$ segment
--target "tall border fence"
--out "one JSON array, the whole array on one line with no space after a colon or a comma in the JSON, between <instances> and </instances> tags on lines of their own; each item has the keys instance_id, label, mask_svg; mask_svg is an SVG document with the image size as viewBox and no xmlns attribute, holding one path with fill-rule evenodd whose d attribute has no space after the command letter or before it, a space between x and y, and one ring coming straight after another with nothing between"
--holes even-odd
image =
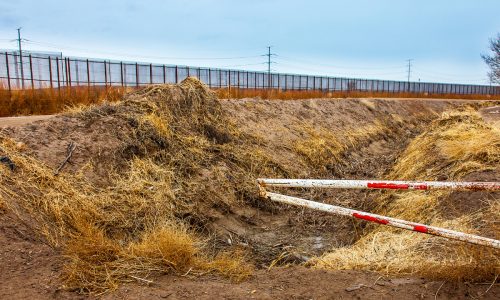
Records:
<instances>
[{"instance_id":1,"label":"tall border fence","mask_svg":"<svg viewBox=\"0 0 500 300\"><path fill-rule=\"evenodd\" d=\"M167 83L177 83L190 76L195 76L212 88L272 89L289 90L314 90L328 92L351 91L392 93L486 95L500 95L500 86L454 84L421 82L414 82L347 78L261 72L171 65L149 64L145 63L76 58L57 56L29 54L13 52L0 52L0 83L4 89L12 90L49 88L58 89L65 87L88 86L104 86L138 87L150 84Z\"/></svg>"}]
</instances>

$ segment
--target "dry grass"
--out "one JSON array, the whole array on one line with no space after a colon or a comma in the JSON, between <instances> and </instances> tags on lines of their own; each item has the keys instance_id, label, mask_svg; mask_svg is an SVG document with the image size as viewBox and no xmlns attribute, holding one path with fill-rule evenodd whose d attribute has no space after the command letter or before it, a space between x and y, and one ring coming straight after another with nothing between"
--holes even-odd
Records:
<instances>
[{"instance_id":1,"label":"dry grass","mask_svg":"<svg viewBox=\"0 0 500 300\"><path fill-rule=\"evenodd\" d=\"M379 271L391 274L417 274L437 279L458 280L490 280L500 273L500 251L485 247L469 245L463 243L386 227L374 227L352 246L336 249L315 261L316 267L339 269L358 269ZM476 171L493 170L497 172L500 161L500 134L498 129L485 124L472 108L456 112L446 113L430 125L428 130L413 140L402 155L388 177L394 179L435 180L444 176L450 180L459 180L466 175ZM473 212L454 217L445 217L442 212L447 210L443 201L452 195L449 191L436 191L422 192L390 192L382 194L377 200L377 213L446 228L498 238L499 231L495 220L499 220L498 199L489 199Z\"/></svg>"},{"instance_id":2,"label":"dry grass","mask_svg":"<svg viewBox=\"0 0 500 300\"><path fill-rule=\"evenodd\" d=\"M55 89L17 90L10 92L0 86L0 103L3 103L0 107L0 117L23 115L40 115L60 113L68 107L81 105L86 106L93 104L99 104L106 100L111 102L119 100L128 91L124 88L84 87L79 87Z\"/></svg>"},{"instance_id":3,"label":"dry grass","mask_svg":"<svg viewBox=\"0 0 500 300\"><path fill-rule=\"evenodd\" d=\"M324 98L412 98L435 99L454 99L491 100L500 99L500 95L477 95L441 94L415 93L366 92L362 91L333 91L329 92L316 90L291 90L269 89L220 88L219 89L215 89L219 98L230 99L252 98L259 97L263 99L280 99L284 100L299 99Z\"/></svg>"},{"instance_id":4,"label":"dry grass","mask_svg":"<svg viewBox=\"0 0 500 300\"><path fill-rule=\"evenodd\" d=\"M134 88L110 87L90 87L84 86L68 88L54 89L15 90L10 92L4 87L0 86L0 102L3 104L0 107L0 117L23 115L36 115L53 114L63 112L66 108L81 105L87 106L93 104L99 104L105 101L112 102L119 100L126 93L134 90ZM344 91L328 92L308 90L251 89L225 88L215 89L218 98L230 98L235 99L259 97L265 99L280 99L284 100L297 99L324 98L420 98L489 100L500 99L500 96L470 95L444 94L391 93L385 92L372 92Z\"/></svg>"},{"instance_id":5,"label":"dry grass","mask_svg":"<svg viewBox=\"0 0 500 300\"><path fill-rule=\"evenodd\" d=\"M343 161L343 156L346 151L352 150L357 148L364 144L374 140L379 136L389 131L392 125L385 121L376 119L370 124L351 129L347 128L337 134L333 134L332 131L325 128L315 128L311 125L307 124L296 126L298 131L308 136L296 141L293 149L304 158L310 166L316 169L323 170L332 169L332 165Z\"/></svg>"},{"instance_id":6,"label":"dry grass","mask_svg":"<svg viewBox=\"0 0 500 300\"><path fill-rule=\"evenodd\" d=\"M442 117L431 125L431 129L416 138L409 146L394 169L391 178L407 178L435 180L439 177L445 176L451 179L458 179L465 174L470 172L496 168L500 162L500 130L484 123L476 111L471 108L467 108L462 111L444 113Z\"/></svg>"},{"instance_id":7,"label":"dry grass","mask_svg":"<svg viewBox=\"0 0 500 300\"><path fill-rule=\"evenodd\" d=\"M347 149L347 145L339 141L337 137L330 132L324 129L315 129L309 126L305 126L304 131L309 134L309 138L298 140L295 145L295 151L304 157L309 163L317 168L321 168L322 169L327 167L327 165L332 164L341 159L341 153Z\"/></svg>"}]
</instances>

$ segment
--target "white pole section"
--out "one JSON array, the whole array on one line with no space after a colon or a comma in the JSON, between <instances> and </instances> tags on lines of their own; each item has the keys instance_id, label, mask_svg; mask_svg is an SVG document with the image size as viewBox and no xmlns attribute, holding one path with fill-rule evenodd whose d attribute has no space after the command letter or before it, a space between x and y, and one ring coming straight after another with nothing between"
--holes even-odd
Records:
<instances>
[{"instance_id":1,"label":"white pole section","mask_svg":"<svg viewBox=\"0 0 500 300\"><path fill-rule=\"evenodd\" d=\"M500 249L500 241L475 235L455 231L426 225L374 214L364 212L346 208L312 201L294 197L268 192L262 191L265 197L273 201L284 203L297 206L305 207L333 214L352 217L380 224L387 225L417 232L429 234L462 241L474 244L487 246Z\"/></svg>"},{"instance_id":2,"label":"white pole section","mask_svg":"<svg viewBox=\"0 0 500 300\"><path fill-rule=\"evenodd\" d=\"M282 187L319 188L334 188L357 189L401 189L406 190L410 189L417 190L442 189L461 190L477 190L500 191L500 182L453 182L431 181L399 181L377 180L332 180L310 179L266 179L262 178L257 180L260 186L264 188L268 186Z\"/></svg>"}]
</instances>

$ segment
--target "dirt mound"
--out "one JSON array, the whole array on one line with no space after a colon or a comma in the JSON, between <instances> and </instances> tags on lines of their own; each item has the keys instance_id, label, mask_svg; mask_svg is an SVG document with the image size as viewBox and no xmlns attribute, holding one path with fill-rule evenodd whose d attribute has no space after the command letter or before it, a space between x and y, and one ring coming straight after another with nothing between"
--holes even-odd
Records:
<instances>
[{"instance_id":1,"label":"dirt mound","mask_svg":"<svg viewBox=\"0 0 500 300\"><path fill-rule=\"evenodd\" d=\"M26 225L27 229L54 249L52 255L64 254L56 273L61 271L65 289L98 293L117 288L123 282L147 282L162 274L219 274L238 281L248 277L252 270L292 263L301 263L330 249L353 244L370 228L346 218L339 218L265 202L259 199L255 179L261 177L375 178L389 175L392 166L410 141L446 108L458 105L450 102L363 100L332 100L272 101L251 99L221 101L197 80L189 78L179 85L151 86L128 95L120 102L73 110L61 115L18 128L3 129L1 133L0 155L8 156L16 165L14 172L0 165L0 207ZM308 198L369 210L374 209L379 192L318 190L307 194ZM70 142L77 146L58 175L53 174L67 156ZM304 195L304 191L296 190L291 194Z\"/></svg>"}]
</instances>

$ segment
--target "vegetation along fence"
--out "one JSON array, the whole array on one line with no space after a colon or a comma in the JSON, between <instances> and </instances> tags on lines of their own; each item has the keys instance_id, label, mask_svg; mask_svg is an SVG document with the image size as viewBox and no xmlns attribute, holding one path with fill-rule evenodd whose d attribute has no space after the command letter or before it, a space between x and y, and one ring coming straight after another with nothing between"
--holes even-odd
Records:
<instances>
[{"instance_id":1,"label":"vegetation along fence","mask_svg":"<svg viewBox=\"0 0 500 300\"><path fill-rule=\"evenodd\" d=\"M314 90L327 92L348 91L395 93L483 95L500 95L500 86L454 84L360 79L260 72L171 65L148 64L144 63L75 58L58 56L30 54L26 53L10 52L0 52L0 86L9 90L50 88L59 89L64 87L87 86L110 86L137 87L150 84L167 83L178 83L190 75L198 78L212 88L274 89L287 90Z\"/></svg>"}]
</instances>

